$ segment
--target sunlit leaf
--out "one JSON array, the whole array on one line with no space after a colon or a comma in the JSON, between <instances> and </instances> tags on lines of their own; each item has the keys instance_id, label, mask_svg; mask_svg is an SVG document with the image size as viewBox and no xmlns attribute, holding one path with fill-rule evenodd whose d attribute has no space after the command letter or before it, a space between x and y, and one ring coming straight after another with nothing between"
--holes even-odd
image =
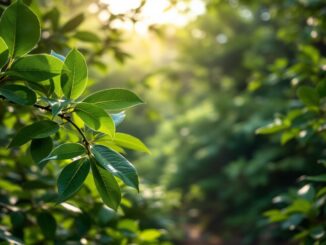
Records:
<instances>
[{"instance_id":1,"label":"sunlit leaf","mask_svg":"<svg viewBox=\"0 0 326 245\"><path fill-rule=\"evenodd\" d=\"M88 72L86 62L82 54L76 49L72 49L68 54L65 60L63 68L61 74L61 87L64 94L67 98L71 98L76 99L82 94L86 87L87 83L88 76Z\"/></svg>"},{"instance_id":2,"label":"sunlit leaf","mask_svg":"<svg viewBox=\"0 0 326 245\"><path fill-rule=\"evenodd\" d=\"M7 8L2 15L0 21L0 35L6 43L8 47L9 51L11 57L21 56L27 53L33 49L37 43L40 37L40 25L37 16L21 1L16 1Z\"/></svg>"},{"instance_id":3,"label":"sunlit leaf","mask_svg":"<svg viewBox=\"0 0 326 245\"><path fill-rule=\"evenodd\" d=\"M132 92L128 90L122 89L108 89L106 90L102 90L94 93L90 95L83 100L84 102L91 103L100 107L106 110L121 110L140 104L144 103L143 102L139 97Z\"/></svg>"},{"instance_id":4,"label":"sunlit leaf","mask_svg":"<svg viewBox=\"0 0 326 245\"><path fill-rule=\"evenodd\" d=\"M79 103L75 108L75 112L84 122L88 127L96 131L99 131L107 134L113 137L115 133L115 126L114 122L109 114L104 111L103 109L92 104L86 103Z\"/></svg>"},{"instance_id":5,"label":"sunlit leaf","mask_svg":"<svg viewBox=\"0 0 326 245\"><path fill-rule=\"evenodd\" d=\"M0 37L0 69L7 63L9 56L9 52L8 47L3 39L3 38Z\"/></svg>"},{"instance_id":6,"label":"sunlit leaf","mask_svg":"<svg viewBox=\"0 0 326 245\"><path fill-rule=\"evenodd\" d=\"M62 68L63 62L58 59L50 55L44 54L36 54L34 55L30 55L22 57L18 59L14 62L10 68L6 73L8 75L17 79L25 80L33 82L37 82L47 80L56 76L60 74Z\"/></svg>"},{"instance_id":7,"label":"sunlit leaf","mask_svg":"<svg viewBox=\"0 0 326 245\"><path fill-rule=\"evenodd\" d=\"M141 140L131 135L123 133L116 133L114 138L114 142L118 145L125 148L133 150L140 151L148 153L150 153L149 149L146 146Z\"/></svg>"}]
</instances>

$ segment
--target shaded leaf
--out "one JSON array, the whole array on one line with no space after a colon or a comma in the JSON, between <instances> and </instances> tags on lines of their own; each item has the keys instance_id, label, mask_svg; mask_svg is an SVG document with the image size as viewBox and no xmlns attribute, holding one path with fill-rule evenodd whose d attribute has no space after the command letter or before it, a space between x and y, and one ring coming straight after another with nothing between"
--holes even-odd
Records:
<instances>
[{"instance_id":1,"label":"shaded leaf","mask_svg":"<svg viewBox=\"0 0 326 245\"><path fill-rule=\"evenodd\" d=\"M56 220L55 219L50 213L46 212L43 212L37 215L37 222L44 236L48 239L54 239L55 237L57 226Z\"/></svg>"},{"instance_id":2,"label":"shaded leaf","mask_svg":"<svg viewBox=\"0 0 326 245\"><path fill-rule=\"evenodd\" d=\"M80 156L86 153L85 149L83 145L78 143L64 143L54 148L53 151L49 154L45 160L59 160L70 159Z\"/></svg>"},{"instance_id":3,"label":"shaded leaf","mask_svg":"<svg viewBox=\"0 0 326 245\"><path fill-rule=\"evenodd\" d=\"M9 146L9 147L13 147L22 145L33 139L38 139L47 137L55 133L59 130L59 125L56 123L50 120L42 120L44 121L39 121L32 124L24 127L19 130L12 140Z\"/></svg>"},{"instance_id":4,"label":"shaded leaf","mask_svg":"<svg viewBox=\"0 0 326 245\"><path fill-rule=\"evenodd\" d=\"M75 30L84 20L84 14L82 13L80 14L79 14L75 16L69 20L62 26L61 31L64 32L70 32Z\"/></svg>"},{"instance_id":5,"label":"shaded leaf","mask_svg":"<svg viewBox=\"0 0 326 245\"><path fill-rule=\"evenodd\" d=\"M34 162L38 163L43 159L48 156L51 151L53 146L53 142L50 136L45 138L35 139L32 140L30 149L32 158L34 161Z\"/></svg>"},{"instance_id":6,"label":"shaded leaf","mask_svg":"<svg viewBox=\"0 0 326 245\"><path fill-rule=\"evenodd\" d=\"M82 41L87 42L96 43L101 42L101 39L94 33L86 31L80 31L75 33L74 37Z\"/></svg>"},{"instance_id":7,"label":"shaded leaf","mask_svg":"<svg viewBox=\"0 0 326 245\"><path fill-rule=\"evenodd\" d=\"M81 159L79 160L72 162L74 163L69 164L63 169L58 178L57 184L58 188L59 197L57 201L58 202L63 202L71 197L78 192L86 178L89 172L90 168L90 163L88 159Z\"/></svg>"},{"instance_id":8,"label":"shaded leaf","mask_svg":"<svg viewBox=\"0 0 326 245\"><path fill-rule=\"evenodd\" d=\"M10 84L4 84L6 85L0 87L0 95L4 97L10 101L21 105L33 105L36 101L36 96L35 92L27 87L22 85Z\"/></svg>"},{"instance_id":9,"label":"shaded leaf","mask_svg":"<svg viewBox=\"0 0 326 245\"><path fill-rule=\"evenodd\" d=\"M310 106L319 106L320 100L319 96L317 92L314 88L306 86L302 86L297 89L297 95L299 98L305 105Z\"/></svg>"},{"instance_id":10,"label":"shaded leaf","mask_svg":"<svg viewBox=\"0 0 326 245\"><path fill-rule=\"evenodd\" d=\"M112 174L102 167L98 165L95 161L91 161L91 165L93 177L96 187L104 203L109 207L114 209L115 210L117 209L120 203L121 199L121 195L120 188L117 182Z\"/></svg>"}]
</instances>

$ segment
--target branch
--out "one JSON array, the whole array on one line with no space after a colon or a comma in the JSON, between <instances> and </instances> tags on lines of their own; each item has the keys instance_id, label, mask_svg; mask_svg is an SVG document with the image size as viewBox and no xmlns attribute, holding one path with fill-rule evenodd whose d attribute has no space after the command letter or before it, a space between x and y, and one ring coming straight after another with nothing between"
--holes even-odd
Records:
<instances>
[{"instance_id":1,"label":"branch","mask_svg":"<svg viewBox=\"0 0 326 245\"><path fill-rule=\"evenodd\" d=\"M90 144L87 139L85 135L81 129L74 123L70 116L68 116L62 113L58 113L60 114L56 115L70 123L79 133L82 137L87 150L88 155L90 155L91 154L89 148ZM42 106L38 104L34 104L33 106L37 108L45 110L49 112L51 112L51 107L49 106Z\"/></svg>"}]
</instances>

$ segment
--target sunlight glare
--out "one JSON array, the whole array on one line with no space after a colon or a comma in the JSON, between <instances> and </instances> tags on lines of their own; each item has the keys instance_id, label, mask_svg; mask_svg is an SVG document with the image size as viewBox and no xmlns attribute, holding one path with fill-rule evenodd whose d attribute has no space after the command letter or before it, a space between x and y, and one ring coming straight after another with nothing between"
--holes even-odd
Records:
<instances>
[{"instance_id":1,"label":"sunlight glare","mask_svg":"<svg viewBox=\"0 0 326 245\"><path fill-rule=\"evenodd\" d=\"M205 5L203 0L191 0L187 2L178 2L176 5L169 8L170 4L170 0L147 0L145 4L142 8L141 12L139 16L139 20L134 27L134 28L137 33L145 35L151 25L159 25L168 24L181 27L185 25L196 17L205 13ZM100 0L100 3L107 5L108 13L102 10L98 15L99 19L104 22L109 18L109 12L115 14L125 14L136 8L140 6L142 0ZM130 23L125 24L121 22L117 21L114 25L116 27L120 27L124 29L130 30ZM90 5L89 10L96 13L95 7Z\"/></svg>"}]
</instances>

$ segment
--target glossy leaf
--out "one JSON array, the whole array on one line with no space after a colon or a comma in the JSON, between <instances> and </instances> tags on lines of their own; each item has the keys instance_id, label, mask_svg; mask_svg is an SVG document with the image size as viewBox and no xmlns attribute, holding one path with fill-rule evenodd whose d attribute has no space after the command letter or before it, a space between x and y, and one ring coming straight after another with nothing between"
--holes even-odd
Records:
<instances>
[{"instance_id":1,"label":"glossy leaf","mask_svg":"<svg viewBox=\"0 0 326 245\"><path fill-rule=\"evenodd\" d=\"M0 35L6 43L8 47L10 55L11 57L21 56L27 53L33 49L37 43L40 38L40 24L37 17L32 10L31 10L21 1L16 1L7 8L2 15L0 21Z\"/></svg>"},{"instance_id":2,"label":"glossy leaf","mask_svg":"<svg viewBox=\"0 0 326 245\"><path fill-rule=\"evenodd\" d=\"M125 184L134 188L138 190L139 188L139 184L137 172L134 166L126 159L118 153L102 145L96 145L91 148L91 152L93 153L96 160L100 165L108 171L122 180Z\"/></svg>"},{"instance_id":3,"label":"glossy leaf","mask_svg":"<svg viewBox=\"0 0 326 245\"><path fill-rule=\"evenodd\" d=\"M65 143L63 144L62 144L53 149L53 151L43 160L58 160L71 159L82 155L86 153L84 146L78 143Z\"/></svg>"},{"instance_id":4,"label":"glossy leaf","mask_svg":"<svg viewBox=\"0 0 326 245\"><path fill-rule=\"evenodd\" d=\"M10 101L21 105L33 105L36 101L36 96L35 92L27 87L22 85L11 84L7 84L5 85L0 87L0 95L4 97Z\"/></svg>"},{"instance_id":5,"label":"glossy leaf","mask_svg":"<svg viewBox=\"0 0 326 245\"><path fill-rule=\"evenodd\" d=\"M124 120L126 116L125 112L123 110L122 112L110 114L115 124L115 127L119 126Z\"/></svg>"},{"instance_id":6,"label":"glossy leaf","mask_svg":"<svg viewBox=\"0 0 326 245\"><path fill-rule=\"evenodd\" d=\"M88 127L96 131L99 131L107 134L113 137L115 133L115 126L114 122L109 114L104 111L103 109L92 104L86 103L79 103L75 108L75 112L84 122Z\"/></svg>"},{"instance_id":7,"label":"glossy leaf","mask_svg":"<svg viewBox=\"0 0 326 245\"><path fill-rule=\"evenodd\" d=\"M34 162L38 163L43 159L49 155L49 154L52 150L53 146L53 142L50 136L45 138L35 139L32 140L30 149L32 158L34 161Z\"/></svg>"},{"instance_id":8,"label":"glossy leaf","mask_svg":"<svg viewBox=\"0 0 326 245\"><path fill-rule=\"evenodd\" d=\"M63 202L71 197L78 192L86 178L89 172L90 168L90 163L88 159L81 159L69 164L63 169L58 178L57 184L58 188L59 197L57 202Z\"/></svg>"},{"instance_id":9,"label":"glossy leaf","mask_svg":"<svg viewBox=\"0 0 326 245\"><path fill-rule=\"evenodd\" d=\"M57 58L63 62L65 61L65 57L64 56L60 54L55 52L56 51L51 50L51 55Z\"/></svg>"},{"instance_id":10,"label":"glossy leaf","mask_svg":"<svg viewBox=\"0 0 326 245\"><path fill-rule=\"evenodd\" d=\"M144 103L143 102L139 97L132 92L128 90L122 89L108 89L106 90L102 90L94 93L90 95L83 100L84 102L91 103L100 107L106 110L121 110L140 104Z\"/></svg>"},{"instance_id":11,"label":"glossy leaf","mask_svg":"<svg viewBox=\"0 0 326 245\"><path fill-rule=\"evenodd\" d=\"M121 195L120 188L118 184L113 175L101 166L100 166L93 160L91 163L92 172L95 185L104 203L109 207L115 210L117 209L121 201Z\"/></svg>"},{"instance_id":12,"label":"glossy leaf","mask_svg":"<svg viewBox=\"0 0 326 245\"><path fill-rule=\"evenodd\" d=\"M76 49L72 49L68 54L65 60L64 65L61 74L61 87L64 94L67 98L71 98L76 99L82 94L85 89L87 84L88 74L86 62L82 54Z\"/></svg>"},{"instance_id":13,"label":"glossy leaf","mask_svg":"<svg viewBox=\"0 0 326 245\"><path fill-rule=\"evenodd\" d=\"M35 55L30 55L22 57L16 60L12 65L7 73L9 75L15 78L28 81L35 82L43 81L54 77L60 74L62 68L63 62L53 56L45 54L37 54Z\"/></svg>"},{"instance_id":14,"label":"glossy leaf","mask_svg":"<svg viewBox=\"0 0 326 245\"><path fill-rule=\"evenodd\" d=\"M149 149L146 146L141 140L131 135L123 133L116 133L115 135L114 142L121 147L129 149L143 152L150 153Z\"/></svg>"},{"instance_id":15,"label":"glossy leaf","mask_svg":"<svg viewBox=\"0 0 326 245\"><path fill-rule=\"evenodd\" d=\"M50 104L51 108L51 112L53 116L55 116L60 113L62 109L66 108L71 102L71 100L61 99L53 99L45 98L44 100L48 103Z\"/></svg>"},{"instance_id":16,"label":"glossy leaf","mask_svg":"<svg viewBox=\"0 0 326 245\"><path fill-rule=\"evenodd\" d=\"M3 39L3 38L0 37L0 69L7 63L9 56L9 52L8 47Z\"/></svg>"},{"instance_id":17,"label":"glossy leaf","mask_svg":"<svg viewBox=\"0 0 326 245\"><path fill-rule=\"evenodd\" d=\"M14 137L9 146L9 147L13 147L22 145L33 139L38 139L47 137L55 133L59 130L59 125L53 121L49 120L44 120L42 121L38 121L30 125L24 127L20 129L16 135Z\"/></svg>"}]
</instances>

